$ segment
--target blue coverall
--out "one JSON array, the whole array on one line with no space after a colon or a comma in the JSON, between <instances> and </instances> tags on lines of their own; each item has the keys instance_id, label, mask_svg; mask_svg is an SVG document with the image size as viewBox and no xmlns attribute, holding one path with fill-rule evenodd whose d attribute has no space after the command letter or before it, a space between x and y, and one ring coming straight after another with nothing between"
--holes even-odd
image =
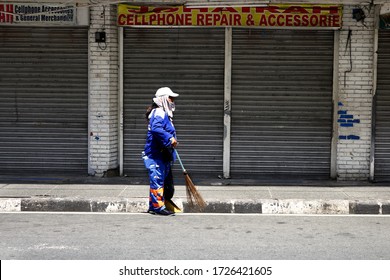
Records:
<instances>
[{"instance_id":1,"label":"blue coverall","mask_svg":"<svg viewBox=\"0 0 390 280\"><path fill-rule=\"evenodd\" d=\"M150 117L145 147L144 146L143 158L145 166L149 172L150 185L149 210L158 212L165 209L165 205L164 194L164 187L171 189L165 191L170 191L169 200L173 195L173 184L172 179L171 166L175 158L174 150L171 144L171 139L173 136L176 140L176 132L172 122L169 117L162 108L156 108L151 112Z\"/></svg>"}]
</instances>

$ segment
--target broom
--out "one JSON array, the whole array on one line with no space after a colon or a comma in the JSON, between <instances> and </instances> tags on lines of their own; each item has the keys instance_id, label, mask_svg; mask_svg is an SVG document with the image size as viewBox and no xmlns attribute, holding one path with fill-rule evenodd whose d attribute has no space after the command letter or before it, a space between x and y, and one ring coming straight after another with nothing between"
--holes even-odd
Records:
<instances>
[{"instance_id":1,"label":"broom","mask_svg":"<svg viewBox=\"0 0 390 280\"><path fill-rule=\"evenodd\" d=\"M192 208L197 208L201 211L205 208L206 204L204 200L189 176L188 173L184 167L180 157L176 149L175 148L175 152L181 166L185 179L186 187L187 201L191 209Z\"/></svg>"}]
</instances>

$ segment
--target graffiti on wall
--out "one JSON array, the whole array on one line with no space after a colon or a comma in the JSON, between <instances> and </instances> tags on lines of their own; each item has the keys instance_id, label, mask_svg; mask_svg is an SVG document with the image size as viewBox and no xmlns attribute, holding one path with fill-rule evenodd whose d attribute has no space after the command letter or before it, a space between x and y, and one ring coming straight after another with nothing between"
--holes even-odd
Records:
<instances>
[{"instance_id":1,"label":"graffiti on wall","mask_svg":"<svg viewBox=\"0 0 390 280\"><path fill-rule=\"evenodd\" d=\"M344 106L342 102L338 103L340 110L338 110L338 122L341 128L342 127L355 127L353 126L360 123L360 119L356 119L353 114L349 114L348 112L349 111L342 108L340 108ZM349 135L339 135L339 139L342 140L360 140L360 136L359 136L351 134Z\"/></svg>"}]
</instances>

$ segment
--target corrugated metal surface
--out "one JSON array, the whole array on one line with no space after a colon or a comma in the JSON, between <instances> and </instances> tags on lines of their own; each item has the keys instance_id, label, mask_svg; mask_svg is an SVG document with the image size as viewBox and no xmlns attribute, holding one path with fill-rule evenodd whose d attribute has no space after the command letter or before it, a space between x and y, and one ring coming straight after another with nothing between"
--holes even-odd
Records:
<instances>
[{"instance_id":1,"label":"corrugated metal surface","mask_svg":"<svg viewBox=\"0 0 390 280\"><path fill-rule=\"evenodd\" d=\"M330 174L331 141L332 129L332 91L333 59L333 31L265 30L233 29L232 82L232 113L231 170L232 177L251 176L288 176L328 178Z\"/></svg>"},{"instance_id":2,"label":"corrugated metal surface","mask_svg":"<svg viewBox=\"0 0 390 280\"><path fill-rule=\"evenodd\" d=\"M87 174L88 170L88 34L87 28L44 28L0 27L0 166L1 174L35 174L39 173L50 174L58 173Z\"/></svg>"},{"instance_id":3,"label":"corrugated metal surface","mask_svg":"<svg viewBox=\"0 0 390 280\"><path fill-rule=\"evenodd\" d=\"M376 112L375 121L376 125L375 132L375 179L379 181L383 180L390 181L390 30L379 30L378 51L377 81L376 102Z\"/></svg>"},{"instance_id":4,"label":"corrugated metal surface","mask_svg":"<svg viewBox=\"0 0 390 280\"><path fill-rule=\"evenodd\" d=\"M223 127L224 65L224 29L173 28L131 29L124 29L124 173L130 176L144 176L145 169L141 157L141 153L144 147L147 125L144 115L146 108L150 105L157 89L166 85L181 94L176 100L176 107L174 122L177 131L179 143L178 149L186 168L193 174L216 177L222 173ZM174 169L177 174L180 167L176 164Z\"/></svg>"}]
</instances>

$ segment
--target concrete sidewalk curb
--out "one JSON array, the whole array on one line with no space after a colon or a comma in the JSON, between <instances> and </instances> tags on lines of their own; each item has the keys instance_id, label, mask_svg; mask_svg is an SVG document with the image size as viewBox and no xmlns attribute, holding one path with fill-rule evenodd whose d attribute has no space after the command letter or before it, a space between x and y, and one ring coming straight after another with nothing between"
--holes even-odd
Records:
<instances>
[{"instance_id":1,"label":"concrete sidewalk curb","mask_svg":"<svg viewBox=\"0 0 390 280\"><path fill-rule=\"evenodd\" d=\"M258 200L208 200L204 213L246 213L269 214L379 214L386 215L390 214L390 200L367 200L363 201L355 200L313 200L291 199L262 199ZM76 197L70 198L50 198L32 197L30 198L0 198L0 212L22 212L26 211L37 212L94 212L117 213L143 213L147 211L148 207L148 198L109 198L89 199ZM184 213L189 213L198 212L189 208L187 202L180 199L175 199L174 202L182 209Z\"/></svg>"}]
</instances>

